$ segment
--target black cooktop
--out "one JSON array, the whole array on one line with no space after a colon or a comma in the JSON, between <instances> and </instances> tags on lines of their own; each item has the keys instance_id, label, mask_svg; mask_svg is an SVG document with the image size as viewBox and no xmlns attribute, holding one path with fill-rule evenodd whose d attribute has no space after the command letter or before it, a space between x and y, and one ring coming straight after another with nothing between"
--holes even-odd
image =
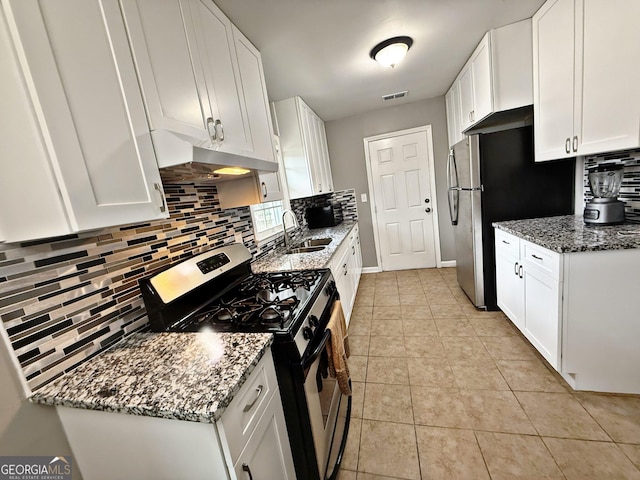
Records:
<instances>
[{"instance_id":1,"label":"black cooktop","mask_svg":"<svg viewBox=\"0 0 640 480\"><path fill-rule=\"evenodd\" d=\"M169 331L195 332L210 329L216 331L255 332L264 332L283 333L297 330L295 326L297 319L304 315L304 311L315 296L315 292L325 284L327 274L325 270L303 271L251 274L236 285L195 312L187 319L174 325Z\"/></svg>"}]
</instances>

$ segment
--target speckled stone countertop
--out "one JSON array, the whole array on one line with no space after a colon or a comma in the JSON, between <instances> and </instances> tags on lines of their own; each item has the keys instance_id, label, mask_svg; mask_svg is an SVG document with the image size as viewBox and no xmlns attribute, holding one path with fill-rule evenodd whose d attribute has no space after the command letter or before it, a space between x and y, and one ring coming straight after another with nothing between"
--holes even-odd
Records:
<instances>
[{"instance_id":1,"label":"speckled stone countertop","mask_svg":"<svg viewBox=\"0 0 640 480\"><path fill-rule=\"evenodd\" d=\"M627 223L613 226L588 225L584 223L582 216L570 215L522 220L507 221L493 223L494 227L556 252L563 253L640 248L640 224Z\"/></svg>"},{"instance_id":2,"label":"speckled stone countertop","mask_svg":"<svg viewBox=\"0 0 640 480\"><path fill-rule=\"evenodd\" d=\"M317 238L331 238L332 242L323 249L317 252L312 252L296 254L286 254L282 248L264 258L257 261L252 264L252 269L253 273L273 272L327 268L331 258L342 242L350 233L357 224L356 222L344 222L336 226L322 229L316 229L310 230L310 233L303 238L303 240Z\"/></svg>"},{"instance_id":3,"label":"speckled stone countertop","mask_svg":"<svg viewBox=\"0 0 640 480\"><path fill-rule=\"evenodd\" d=\"M272 334L213 333L142 333L134 334L93 359L81 365L75 370L39 390L31 397L31 401L37 403L200 422L212 423L220 418L225 409L273 342Z\"/></svg>"}]
</instances>

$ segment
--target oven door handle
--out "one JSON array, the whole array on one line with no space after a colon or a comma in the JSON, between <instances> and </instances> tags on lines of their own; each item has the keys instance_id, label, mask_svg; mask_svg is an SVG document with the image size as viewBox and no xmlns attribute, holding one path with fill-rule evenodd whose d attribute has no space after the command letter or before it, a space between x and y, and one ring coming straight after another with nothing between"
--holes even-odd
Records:
<instances>
[{"instance_id":1,"label":"oven door handle","mask_svg":"<svg viewBox=\"0 0 640 480\"><path fill-rule=\"evenodd\" d=\"M302 359L302 366L305 372L306 377L306 372L310 365L312 365L320 354L321 354L331 336L331 331L327 329L324 334L318 345L312 353Z\"/></svg>"}]
</instances>

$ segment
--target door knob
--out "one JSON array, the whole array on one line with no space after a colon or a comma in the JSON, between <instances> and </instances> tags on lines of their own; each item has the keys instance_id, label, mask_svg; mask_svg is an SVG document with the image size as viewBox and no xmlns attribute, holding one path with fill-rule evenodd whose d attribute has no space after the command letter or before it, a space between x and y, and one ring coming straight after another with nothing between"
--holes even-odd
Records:
<instances>
[{"instance_id":1,"label":"door knob","mask_svg":"<svg viewBox=\"0 0 640 480\"><path fill-rule=\"evenodd\" d=\"M425 212L429 213L430 211L431 213L431 208L427 207L425 210Z\"/></svg>"},{"instance_id":2,"label":"door knob","mask_svg":"<svg viewBox=\"0 0 640 480\"><path fill-rule=\"evenodd\" d=\"M424 202L428 204L429 202L430 204L430 199L429 198L425 198Z\"/></svg>"}]
</instances>

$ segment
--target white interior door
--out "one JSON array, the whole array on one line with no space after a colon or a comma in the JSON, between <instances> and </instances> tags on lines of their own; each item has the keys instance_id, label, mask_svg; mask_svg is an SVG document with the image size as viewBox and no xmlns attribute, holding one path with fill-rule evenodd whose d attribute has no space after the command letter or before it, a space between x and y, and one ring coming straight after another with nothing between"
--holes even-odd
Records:
<instances>
[{"instance_id":1,"label":"white interior door","mask_svg":"<svg viewBox=\"0 0 640 480\"><path fill-rule=\"evenodd\" d=\"M371 193L373 198L374 227L377 231L378 258L381 263L382 270L395 270L436 267L437 261L435 235L437 231L437 224L435 202L435 189L432 176L433 168L433 153L430 126L365 139L368 157Z\"/></svg>"}]
</instances>

